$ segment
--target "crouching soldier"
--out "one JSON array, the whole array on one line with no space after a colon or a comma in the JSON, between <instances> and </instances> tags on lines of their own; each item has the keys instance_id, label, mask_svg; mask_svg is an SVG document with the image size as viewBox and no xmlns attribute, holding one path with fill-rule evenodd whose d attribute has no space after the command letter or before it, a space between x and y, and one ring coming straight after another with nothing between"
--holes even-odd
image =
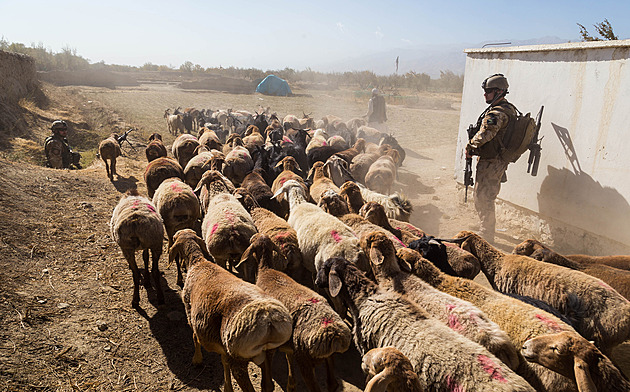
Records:
<instances>
[{"instance_id":1,"label":"crouching soldier","mask_svg":"<svg viewBox=\"0 0 630 392\"><path fill-rule=\"evenodd\" d=\"M81 155L70 148L67 137L68 126L66 122L62 120L57 120L52 123L51 127L52 135L46 138L45 143L46 166L49 167L58 169L67 168L72 168L81 169L80 161Z\"/></svg>"}]
</instances>

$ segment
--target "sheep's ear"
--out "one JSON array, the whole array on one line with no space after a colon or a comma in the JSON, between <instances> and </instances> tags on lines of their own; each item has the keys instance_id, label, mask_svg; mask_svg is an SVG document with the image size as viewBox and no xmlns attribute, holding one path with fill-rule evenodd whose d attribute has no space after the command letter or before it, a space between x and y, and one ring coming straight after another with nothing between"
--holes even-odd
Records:
<instances>
[{"instance_id":1,"label":"sheep's ear","mask_svg":"<svg viewBox=\"0 0 630 392\"><path fill-rule=\"evenodd\" d=\"M173 244L169 250L169 258L168 267L170 267L175 259L179 254L181 251L181 243L177 242Z\"/></svg>"},{"instance_id":2,"label":"sheep's ear","mask_svg":"<svg viewBox=\"0 0 630 392\"><path fill-rule=\"evenodd\" d=\"M370 261L375 265L380 265L383 263L384 259L385 258L383 254L379 249L372 247L370 249Z\"/></svg>"},{"instance_id":3,"label":"sheep's ear","mask_svg":"<svg viewBox=\"0 0 630 392\"><path fill-rule=\"evenodd\" d=\"M370 379L365 388L365 392L386 392L389 385L393 380L393 377L386 373L386 369L385 369L379 373L374 377Z\"/></svg>"},{"instance_id":4,"label":"sheep's ear","mask_svg":"<svg viewBox=\"0 0 630 392\"><path fill-rule=\"evenodd\" d=\"M281 194L284 192L284 186L280 188L276 191L276 193L270 198L275 199Z\"/></svg>"},{"instance_id":5,"label":"sheep's ear","mask_svg":"<svg viewBox=\"0 0 630 392\"><path fill-rule=\"evenodd\" d=\"M284 163L282 159L281 161L277 163L274 167L274 168L278 168L282 167Z\"/></svg>"},{"instance_id":6,"label":"sheep's ear","mask_svg":"<svg viewBox=\"0 0 630 392\"><path fill-rule=\"evenodd\" d=\"M574 372L576 379L576 383L578 387L578 392L597 392L597 389L590 375L589 368L588 364L581 358L575 357L574 360Z\"/></svg>"},{"instance_id":7,"label":"sheep's ear","mask_svg":"<svg viewBox=\"0 0 630 392\"><path fill-rule=\"evenodd\" d=\"M254 253L253 249L253 245L250 245L243 253L239 262L236 266L235 268L238 270L241 265L247 261L251 257L252 253Z\"/></svg>"},{"instance_id":8,"label":"sheep's ear","mask_svg":"<svg viewBox=\"0 0 630 392\"><path fill-rule=\"evenodd\" d=\"M339 294L341 290L342 286L342 282L339 276L336 271L331 270L329 273L328 282L329 280L329 290L332 297L337 297Z\"/></svg>"},{"instance_id":9,"label":"sheep's ear","mask_svg":"<svg viewBox=\"0 0 630 392\"><path fill-rule=\"evenodd\" d=\"M207 260L210 261L214 262L215 261L212 255L208 252L206 243L200 237L196 236L195 241L200 248L202 252L202 253Z\"/></svg>"},{"instance_id":10,"label":"sheep's ear","mask_svg":"<svg viewBox=\"0 0 630 392\"><path fill-rule=\"evenodd\" d=\"M398 264L401 269L406 272L411 273L412 273L412 268L411 264L404 260L400 259L398 259Z\"/></svg>"}]
</instances>

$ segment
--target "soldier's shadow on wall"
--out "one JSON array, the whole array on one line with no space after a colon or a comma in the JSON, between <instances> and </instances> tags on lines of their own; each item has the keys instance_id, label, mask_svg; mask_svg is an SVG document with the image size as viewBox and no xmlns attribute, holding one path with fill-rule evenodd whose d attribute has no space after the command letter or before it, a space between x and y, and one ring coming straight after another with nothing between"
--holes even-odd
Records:
<instances>
[{"instance_id":1,"label":"soldier's shadow on wall","mask_svg":"<svg viewBox=\"0 0 630 392\"><path fill-rule=\"evenodd\" d=\"M594 233L605 233L607 227L611 227L615 230L626 230L630 221L630 204L616 189L604 186L582 171L576 152L567 129L552 123L553 128L565 151L565 154L571 165L571 169L547 166L547 175L541 185L538 197L539 212L543 215L556 218ZM566 231L559 227L551 227L553 238L561 245ZM581 244L573 244L574 248Z\"/></svg>"}]
</instances>

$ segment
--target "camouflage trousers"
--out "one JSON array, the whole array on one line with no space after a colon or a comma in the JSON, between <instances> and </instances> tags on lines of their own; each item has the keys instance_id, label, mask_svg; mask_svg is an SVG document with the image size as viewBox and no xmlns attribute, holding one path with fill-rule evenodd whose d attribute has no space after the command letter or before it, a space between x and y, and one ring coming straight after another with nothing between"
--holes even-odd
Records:
<instances>
[{"instance_id":1,"label":"camouflage trousers","mask_svg":"<svg viewBox=\"0 0 630 392\"><path fill-rule=\"evenodd\" d=\"M495 228L496 224L495 209L495 201L500 191L501 185L501 180L507 169L509 163L499 159L479 159L476 168L476 174L474 190L474 202L480 221L480 229L479 234L487 240L494 241Z\"/></svg>"}]
</instances>

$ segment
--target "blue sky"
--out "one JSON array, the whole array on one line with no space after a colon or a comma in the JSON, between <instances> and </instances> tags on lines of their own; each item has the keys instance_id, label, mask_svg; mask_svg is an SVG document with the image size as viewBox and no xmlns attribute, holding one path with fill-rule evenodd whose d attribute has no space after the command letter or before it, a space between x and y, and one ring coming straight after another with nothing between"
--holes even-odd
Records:
<instances>
[{"instance_id":1,"label":"blue sky","mask_svg":"<svg viewBox=\"0 0 630 392\"><path fill-rule=\"evenodd\" d=\"M108 64L142 65L148 62L178 67L187 60L204 67L229 66L274 69L289 67L300 70L309 67L316 70L323 64L346 58L397 48L413 48L425 45L478 44L508 40L523 40L552 36L573 41L580 40L578 22L595 35L593 24L609 19L619 39L630 39L630 1L529 1L523 2L501 1L371 1L312 1L308 2L276 0L256 1L129 1L0 0L0 36L10 42L19 42L27 45L40 44L56 53L65 47L76 49L77 54L94 62L103 61Z\"/></svg>"}]
</instances>

